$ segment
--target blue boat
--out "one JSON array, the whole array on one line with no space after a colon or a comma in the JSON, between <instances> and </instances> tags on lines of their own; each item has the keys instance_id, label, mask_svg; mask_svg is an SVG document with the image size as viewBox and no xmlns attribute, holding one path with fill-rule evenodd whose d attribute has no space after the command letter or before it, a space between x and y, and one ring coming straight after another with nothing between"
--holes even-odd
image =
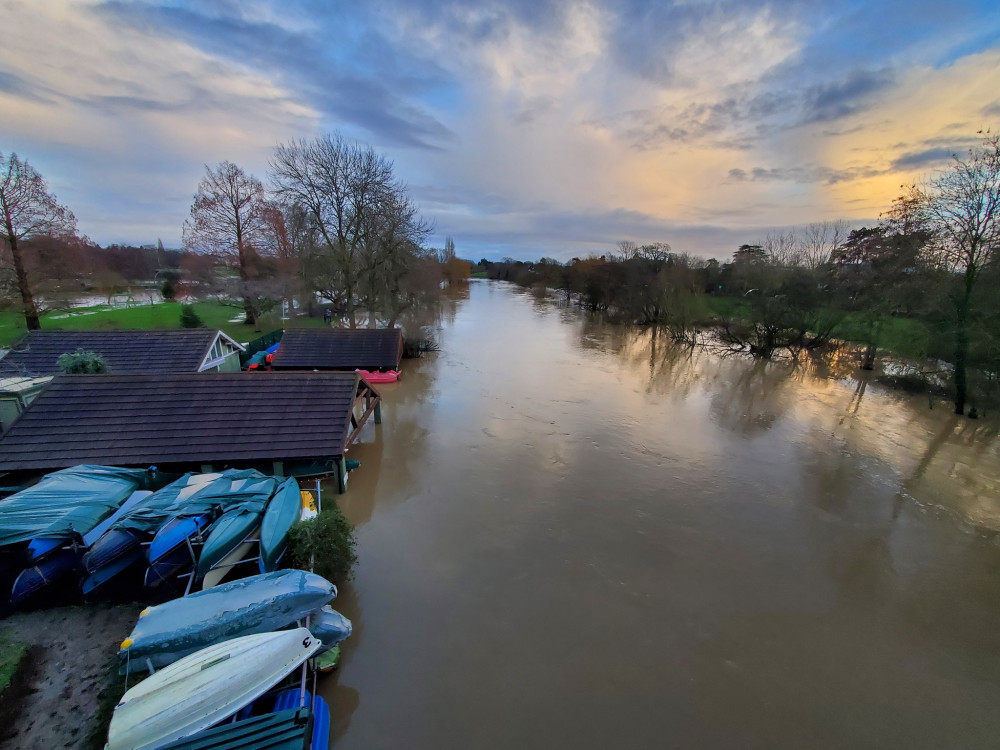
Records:
<instances>
[{"instance_id":1,"label":"blue boat","mask_svg":"<svg viewBox=\"0 0 1000 750\"><path fill-rule=\"evenodd\" d=\"M168 582L174 582L179 574L191 569L195 563L192 544L200 541L201 534L215 521L216 513L202 513L196 515L175 517L161 527L150 544L147 555L149 563L145 576L144 583L147 589L154 589Z\"/></svg>"}]
</instances>

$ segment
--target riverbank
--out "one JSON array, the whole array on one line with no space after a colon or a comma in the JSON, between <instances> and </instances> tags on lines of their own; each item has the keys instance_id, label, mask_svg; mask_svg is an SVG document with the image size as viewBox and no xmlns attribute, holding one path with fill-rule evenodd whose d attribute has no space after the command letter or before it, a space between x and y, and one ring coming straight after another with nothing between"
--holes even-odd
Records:
<instances>
[{"instance_id":1,"label":"riverbank","mask_svg":"<svg viewBox=\"0 0 1000 750\"><path fill-rule=\"evenodd\" d=\"M138 610L137 604L111 606L94 605L62 607L14 614L0 622L0 639L29 646L28 658L12 676L12 695L3 694L4 713L9 719L0 728L0 748L65 748L69 750L86 750L103 747L109 711L118 697L109 698L106 690L114 690L119 684L115 668L118 645L132 629Z\"/></svg>"}]
</instances>

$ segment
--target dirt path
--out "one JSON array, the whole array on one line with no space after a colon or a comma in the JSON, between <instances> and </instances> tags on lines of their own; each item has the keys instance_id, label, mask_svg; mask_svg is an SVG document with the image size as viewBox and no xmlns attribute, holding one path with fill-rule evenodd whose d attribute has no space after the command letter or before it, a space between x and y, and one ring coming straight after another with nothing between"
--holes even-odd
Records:
<instances>
[{"instance_id":1,"label":"dirt path","mask_svg":"<svg viewBox=\"0 0 1000 750\"><path fill-rule=\"evenodd\" d=\"M98 694L112 681L114 658L120 643L131 631L138 613L136 605L103 606L91 605L65 607L13 615L0 622L0 632L9 637L35 646L39 655L16 719L10 727L0 727L0 748L26 750L36 748L49 750L86 748L86 738L93 728L98 705Z\"/></svg>"}]
</instances>

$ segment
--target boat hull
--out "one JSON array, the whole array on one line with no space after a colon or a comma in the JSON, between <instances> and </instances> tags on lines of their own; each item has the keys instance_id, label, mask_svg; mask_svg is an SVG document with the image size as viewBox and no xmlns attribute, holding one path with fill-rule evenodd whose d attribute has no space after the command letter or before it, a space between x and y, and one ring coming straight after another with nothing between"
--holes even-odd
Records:
<instances>
[{"instance_id":1,"label":"boat hull","mask_svg":"<svg viewBox=\"0 0 1000 750\"><path fill-rule=\"evenodd\" d=\"M123 670L142 671L148 668L147 660L158 670L198 650L231 638L286 628L316 611L336 597L336 587L317 574L296 570L286 570L233 581L149 608L142 615L118 654Z\"/></svg>"},{"instance_id":2,"label":"boat hull","mask_svg":"<svg viewBox=\"0 0 1000 750\"><path fill-rule=\"evenodd\" d=\"M109 728L107 750L138 750L157 747L193 735L218 723L269 690L276 683L316 653L322 645L305 628L252 635L225 641L197 652L155 673L128 691L116 707Z\"/></svg>"},{"instance_id":3,"label":"boat hull","mask_svg":"<svg viewBox=\"0 0 1000 750\"><path fill-rule=\"evenodd\" d=\"M286 551L289 530L302 516L302 495L296 479L287 479L279 488L269 502L262 519L260 534L260 556L259 567L263 574L277 569Z\"/></svg>"}]
</instances>

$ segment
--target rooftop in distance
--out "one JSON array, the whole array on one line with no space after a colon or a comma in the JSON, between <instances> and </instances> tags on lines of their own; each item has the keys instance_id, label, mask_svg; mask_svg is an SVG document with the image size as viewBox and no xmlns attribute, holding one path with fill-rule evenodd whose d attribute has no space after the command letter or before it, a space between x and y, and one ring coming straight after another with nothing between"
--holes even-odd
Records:
<instances>
[{"instance_id":1,"label":"rooftop in distance","mask_svg":"<svg viewBox=\"0 0 1000 750\"><path fill-rule=\"evenodd\" d=\"M402 331L398 328L364 329L331 328L327 329L289 329L284 332L279 348L271 364L272 369L299 370L389 370L398 369L403 351Z\"/></svg>"}]
</instances>

